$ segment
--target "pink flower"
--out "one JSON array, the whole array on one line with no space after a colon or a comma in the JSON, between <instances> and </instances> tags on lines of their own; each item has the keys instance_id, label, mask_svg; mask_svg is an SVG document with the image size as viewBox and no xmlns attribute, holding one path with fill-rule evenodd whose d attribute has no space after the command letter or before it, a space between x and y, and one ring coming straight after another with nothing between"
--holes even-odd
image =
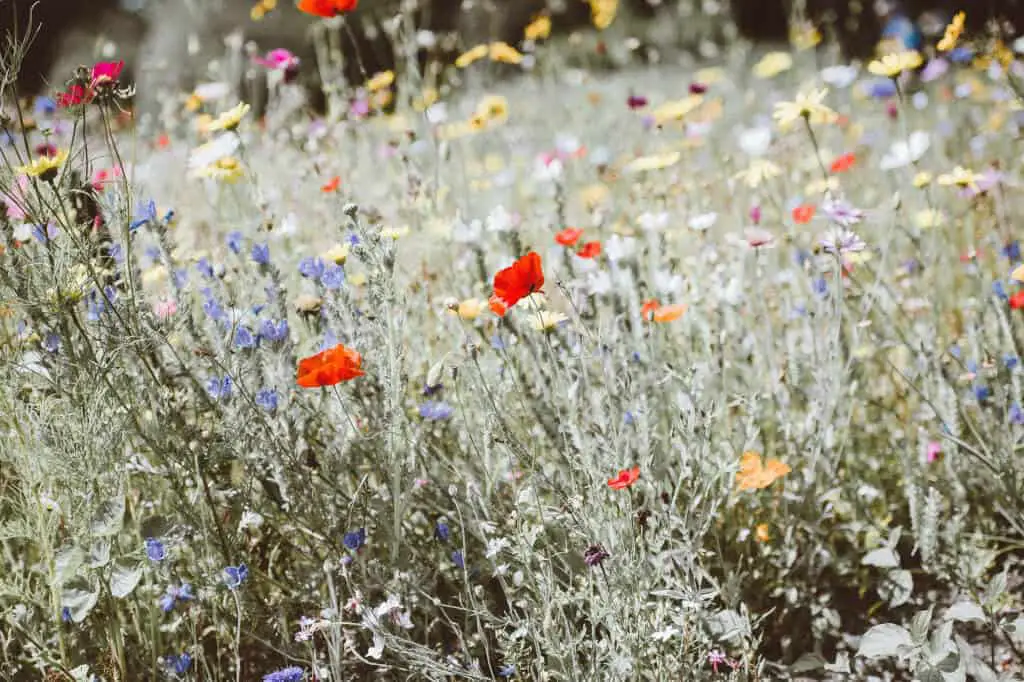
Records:
<instances>
[{"instance_id":1,"label":"pink flower","mask_svg":"<svg viewBox=\"0 0 1024 682\"><path fill-rule=\"evenodd\" d=\"M284 48L278 48L272 50L262 57L257 56L253 58L254 62L273 70L282 71L294 69L298 67L300 61L298 57L290 51Z\"/></svg>"},{"instance_id":2,"label":"pink flower","mask_svg":"<svg viewBox=\"0 0 1024 682\"><path fill-rule=\"evenodd\" d=\"M92 186L98 192L103 191L106 185L113 182L121 177L121 173L120 168L116 166L110 169L98 169L93 173Z\"/></svg>"},{"instance_id":3,"label":"pink flower","mask_svg":"<svg viewBox=\"0 0 1024 682\"><path fill-rule=\"evenodd\" d=\"M750 218L754 225L759 225L762 217L762 212L760 206L754 205L750 210L749 214Z\"/></svg>"},{"instance_id":4,"label":"pink flower","mask_svg":"<svg viewBox=\"0 0 1024 682\"><path fill-rule=\"evenodd\" d=\"M56 100L59 107L66 108L83 104L87 104L92 98L92 93L80 84L71 84L65 92L58 93Z\"/></svg>"},{"instance_id":5,"label":"pink flower","mask_svg":"<svg viewBox=\"0 0 1024 682\"><path fill-rule=\"evenodd\" d=\"M929 463L933 463L938 460L942 452L941 444L935 440L928 443L926 450L926 461Z\"/></svg>"},{"instance_id":6,"label":"pink flower","mask_svg":"<svg viewBox=\"0 0 1024 682\"><path fill-rule=\"evenodd\" d=\"M12 187L9 194L0 193L0 197L6 206L6 212L8 217L14 220L25 220L26 214L22 208L25 202L25 192L30 184L27 176L18 176L17 187Z\"/></svg>"},{"instance_id":7,"label":"pink flower","mask_svg":"<svg viewBox=\"0 0 1024 682\"><path fill-rule=\"evenodd\" d=\"M166 320L176 314L177 310L176 300L168 298L169 299L162 299L154 303L153 307L154 313L159 318L162 320Z\"/></svg>"},{"instance_id":8,"label":"pink flower","mask_svg":"<svg viewBox=\"0 0 1024 682\"><path fill-rule=\"evenodd\" d=\"M113 62L98 62L93 66L91 78L93 87L102 84L117 83L124 66L124 60Z\"/></svg>"},{"instance_id":9,"label":"pink flower","mask_svg":"<svg viewBox=\"0 0 1024 682\"><path fill-rule=\"evenodd\" d=\"M744 229L743 236L748 246L754 249L773 246L774 238L772 233L762 228L756 227L749 227Z\"/></svg>"}]
</instances>

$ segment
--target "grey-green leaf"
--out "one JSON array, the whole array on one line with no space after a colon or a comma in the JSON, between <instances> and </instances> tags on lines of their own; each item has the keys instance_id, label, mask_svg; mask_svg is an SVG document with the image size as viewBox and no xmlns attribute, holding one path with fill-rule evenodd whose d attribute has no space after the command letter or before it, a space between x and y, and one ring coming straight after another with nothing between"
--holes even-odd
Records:
<instances>
[{"instance_id":1,"label":"grey-green leaf","mask_svg":"<svg viewBox=\"0 0 1024 682\"><path fill-rule=\"evenodd\" d=\"M947 619L960 622L966 622L977 621L984 622L986 619L983 609L977 604L971 601L965 600L956 603L947 610L944 617Z\"/></svg>"},{"instance_id":2,"label":"grey-green leaf","mask_svg":"<svg viewBox=\"0 0 1024 682\"><path fill-rule=\"evenodd\" d=\"M62 606L69 610L72 621L76 623L82 623L97 603L99 591L83 578L75 578L64 586L61 597Z\"/></svg>"},{"instance_id":3,"label":"grey-green leaf","mask_svg":"<svg viewBox=\"0 0 1024 682\"><path fill-rule=\"evenodd\" d=\"M121 531L125 509L125 503L123 495L118 495L102 503L94 515L90 525L90 532L97 537L105 537L114 535Z\"/></svg>"},{"instance_id":4,"label":"grey-green leaf","mask_svg":"<svg viewBox=\"0 0 1024 682\"><path fill-rule=\"evenodd\" d=\"M115 562L111 573L110 582L111 594L116 598L124 598L131 594L137 586L141 579L143 572L142 566L138 561L121 559Z\"/></svg>"},{"instance_id":5,"label":"grey-green leaf","mask_svg":"<svg viewBox=\"0 0 1024 682\"><path fill-rule=\"evenodd\" d=\"M66 545L57 552L54 558L54 575L55 587L61 586L73 578L84 562L85 556L83 551L75 545Z\"/></svg>"},{"instance_id":6,"label":"grey-green leaf","mask_svg":"<svg viewBox=\"0 0 1024 682\"><path fill-rule=\"evenodd\" d=\"M904 648L913 647L913 642L908 630L899 625L886 623L874 626L863 635L856 655L872 659L891 657L895 656Z\"/></svg>"},{"instance_id":7,"label":"grey-green leaf","mask_svg":"<svg viewBox=\"0 0 1024 682\"><path fill-rule=\"evenodd\" d=\"M884 568L898 568L900 564L899 559L893 550L888 547L881 547L870 552L864 556L861 562L862 565L873 566Z\"/></svg>"},{"instance_id":8,"label":"grey-green leaf","mask_svg":"<svg viewBox=\"0 0 1024 682\"><path fill-rule=\"evenodd\" d=\"M106 538L99 538L91 545L87 561L90 568L100 568L108 564L110 560L111 544L110 540Z\"/></svg>"}]
</instances>

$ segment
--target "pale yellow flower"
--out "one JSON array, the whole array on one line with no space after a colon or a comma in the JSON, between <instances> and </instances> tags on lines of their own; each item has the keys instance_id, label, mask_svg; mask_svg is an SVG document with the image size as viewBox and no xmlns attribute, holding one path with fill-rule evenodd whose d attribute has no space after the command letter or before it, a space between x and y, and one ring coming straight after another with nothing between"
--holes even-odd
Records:
<instances>
[{"instance_id":1,"label":"pale yellow flower","mask_svg":"<svg viewBox=\"0 0 1024 682\"><path fill-rule=\"evenodd\" d=\"M403 226L401 227L393 227L383 228L379 231L382 238L396 240L408 235L411 229L407 226Z\"/></svg>"},{"instance_id":2,"label":"pale yellow flower","mask_svg":"<svg viewBox=\"0 0 1024 682\"><path fill-rule=\"evenodd\" d=\"M367 275L363 272L357 272L346 278L348 283L353 286L362 286L366 284L368 280Z\"/></svg>"},{"instance_id":3,"label":"pale yellow flower","mask_svg":"<svg viewBox=\"0 0 1024 682\"><path fill-rule=\"evenodd\" d=\"M326 261L333 262L338 265L343 265L346 261L350 252L350 246L348 243L342 244L339 243L334 245L326 252L321 257Z\"/></svg>"},{"instance_id":4,"label":"pale yellow flower","mask_svg":"<svg viewBox=\"0 0 1024 682\"><path fill-rule=\"evenodd\" d=\"M681 155L679 151L674 151L661 154L644 156L638 158L626 164L623 168L623 173L629 174L653 170L658 170L670 167L679 162Z\"/></svg>"},{"instance_id":5,"label":"pale yellow flower","mask_svg":"<svg viewBox=\"0 0 1024 682\"><path fill-rule=\"evenodd\" d=\"M244 176L244 170L240 161L236 157L229 156L220 159L213 163L196 171L196 176L209 178L230 184L235 183Z\"/></svg>"},{"instance_id":6,"label":"pale yellow flower","mask_svg":"<svg viewBox=\"0 0 1024 682\"><path fill-rule=\"evenodd\" d=\"M660 105L650 112L655 124L660 125L672 120L679 120L699 107L703 101L703 97L699 95L691 95L683 99L670 101Z\"/></svg>"},{"instance_id":7,"label":"pale yellow flower","mask_svg":"<svg viewBox=\"0 0 1024 682\"><path fill-rule=\"evenodd\" d=\"M487 123L494 122L502 123L506 121L508 117L508 103L505 97L498 95L486 95L481 99L476 108L476 115L484 119Z\"/></svg>"},{"instance_id":8,"label":"pale yellow flower","mask_svg":"<svg viewBox=\"0 0 1024 682\"><path fill-rule=\"evenodd\" d=\"M366 86L370 92L376 92L389 87L395 82L395 73L391 70L387 70L377 73L367 81Z\"/></svg>"},{"instance_id":9,"label":"pale yellow flower","mask_svg":"<svg viewBox=\"0 0 1024 682\"><path fill-rule=\"evenodd\" d=\"M818 194L835 193L840 189L840 182L838 176L831 175L827 178L819 178L808 183L805 189L806 193L812 195Z\"/></svg>"},{"instance_id":10,"label":"pale yellow flower","mask_svg":"<svg viewBox=\"0 0 1024 682\"><path fill-rule=\"evenodd\" d=\"M504 42L493 42L488 46L490 60L510 64L520 64L523 59L523 55L513 47Z\"/></svg>"},{"instance_id":11,"label":"pale yellow flower","mask_svg":"<svg viewBox=\"0 0 1024 682\"><path fill-rule=\"evenodd\" d=\"M823 103L828 93L828 89L822 89L799 93L793 102L778 102L775 106L773 117L781 129L789 129L797 120L804 119L813 124L820 125L834 123L838 118L838 114Z\"/></svg>"},{"instance_id":12,"label":"pale yellow flower","mask_svg":"<svg viewBox=\"0 0 1024 682\"><path fill-rule=\"evenodd\" d=\"M734 176L741 180L750 188L755 188L761 185L766 180L779 176L782 172L781 168L772 162L765 159L756 158L752 160L748 168Z\"/></svg>"},{"instance_id":13,"label":"pale yellow flower","mask_svg":"<svg viewBox=\"0 0 1024 682\"><path fill-rule=\"evenodd\" d=\"M926 209L917 213L915 217L915 223L921 229L928 229L943 226L946 221L945 215L937 209Z\"/></svg>"},{"instance_id":14,"label":"pale yellow flower","mask_svg":"<svg viewBox=\"0 0 1024 682\"><path fill-rule=\"evenodd\" d=\"M803 51L814 47L820 43L822 39L821 33L811 21L800 21L793 23L790 27L789 37L791 45L798 51Z\"/></svg>"},{"instance_id":15,"label":"pale yellow flower","mask_svg":"<svg viewBox=\"0 0 1024 682\"><path fill-rule=\"evenodd\" d=\"M913 185L919 189L926 187L931 184L933 177L931 173L926 171L920 171L913 177Z\"/></svg>"},{"instance_id":16,"label":"pale yellow flower","mask_svg":"<svg viewBox=\"0 0 1024 682\"><path fill-rule=\"evenodd\" d=\"M875 75L895 78L904 72L918 68L924 62L921 54L915 50L907 50L885 55L880 59L871 61L868 66L869 72Z\"/></svg>"},{"instance_id":17,"label":"pale yellow flower","mask_svg":"<svg viewBox=\"0 0 1024 682\"><path fill-rule=\"evenodd\" d=\"M787 52L776 51L765 54L761 59L753 68L754 75L762 79L772 78L792 68L793 64L792 56Z\"/></svg>"},{"instance_id":18,"label":"pale yellow flower","mask_svg":"<svg viewBox=\"0 0 1024 682\"><path fill-rule=\"evenodd\" d=\"M943 37L937 45L937 49L942 52L947 52L953 50L956 46L958 41L964 30L966 17L964 12L962 11L956 14L953 19L947 26Z\"/></svg>"},{"instance_id":19,"label":"pale yellow flower","mask_svg":"<svg viewBox=\"0 0 1024 682\"><path fill-rule=\"evenodd\" d=\"M208 130L213 131L217 131L221 130L230 131L237 129L245 115L249 112L251 108L249 104L243 102L228 110L222 113L212 122L208 125Z\"/></svg>"},{"instance_id":20,"label":"pale yellow flower","mask_svg":"<svg viewBox=\"0 0 1024 682\"><path fill-rule=\"evenodd\" d=\"M465 68L477 61L488 56L489 52L489 47L485 43L474 47L457 57L454 63L457 68Z\"/></svg>"},{"instance_id":21,"label":"pale yellow flower","mask_svg":"<svg viewBox=\"0 0 1024 682\"><path fill-rule=\"evenodd\" d=\"M483 300L475 298L471 298L449 305L449 311L464 320L471 321L476 319L483 311L487 309L487 302Z\"/></svg>"},{"instance_id":22,"label":"pale yellow flower","mask_svg":"<svg viewBox=\"0 0 1024 682\"><path fill-rule=\"evenodd\" d=\"M55 179L59 170L66 160L69 153L65 150L58 150L54 156L48 156L44 155L32 160L26 165L15 168L15 172L32 177L37 177L44 181L51 181Z\"/></svg>"},{"instance_id":23,"label":"pale yellow flower","mask_svg":"<svg viewBox=\"0 0 1024 682\"><path fill-rule=\"evenodd\" d=\"M599 30L604 30L612 23L616 15L618 8L618 0L589 0L591 11L592 24Z\"/></svg>"},{"instance_id":24,"label":"pale yellow flower","mask_svg":"<svg viewBox=\"0 0 1024 682\"><path fill-rule=\"evenodd\" d=\"M548 38L551 32L552 24L550 17L546 15L539 15L533 19L529 25L524 29L524 36L526 40L536 41Z\"/></svg>"},{"instance_id":25,"label":"pale yellow flower","mask_svg":"<svg viewBox=\"0 0 1024 682\"><path fill-rule=\"evenodd\" d=\"M1024 283L1024 264L1023 264L1016 267L1011 273L1010 278L1015 281Z\"/></svg>"},{"instance_id":26,"label":"pale yellow flower","mask_svg":"<svg viewBox=\"0 0 1024 682\"><path fill-rule=\"evenodd\" d=\"M943 186L955 186L963 188L977 189L977 180L981 177L972 170L957 166L949 173L938 176L938 183Z\"/></svg>"},{"instance_id":27,"label":"pale yellow flower","mask_svg":"<svg viewBox=\"0 0 1024 682\"><path fill-rule=\"evenodd\" d=\"M561 312L544 310L538 313L532 314L532 324L534 329L540 331L549 331L553 330L568 320L568 317Z\"/></svg>"},{"instance_id":28,"label":"pale yellow flower","mask_svg":"<svg viewBox=\"0 0 1024 682\"><path fill-rule=\"evenodd\" d=\"M430 87L424 89L422 93L413 100L413 109L418 112L423 112L434 104L440 99L440 95L437 89Z\"/></svg>"}]
</instances>

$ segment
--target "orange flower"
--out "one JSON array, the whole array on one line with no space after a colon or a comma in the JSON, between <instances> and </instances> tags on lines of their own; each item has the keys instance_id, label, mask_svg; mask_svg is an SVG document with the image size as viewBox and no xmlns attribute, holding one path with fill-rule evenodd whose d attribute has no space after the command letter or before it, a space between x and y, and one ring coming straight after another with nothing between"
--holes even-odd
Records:
<instances>
[{"instance_id":1,"label":"orange flower","mask_svg":"<svg viewBox=\"0 0 1024 682\"><path fill-rule=\"evenodd\" d=\"M830 169L832 173L839 173L847 171L855 165L856 157L854 153L846 153L836 158L831 164Z\"/></svg>"},{"instance_id":2,"label":"orange flower","mask_svg":"<svg viewBox=\"0 0 1024 682\"><path fill-rule=\"evenodd\" d=\"M568 247L574 246L583 234L583 228L566 228L556 234L555 239L556 243Z\"/></svg>"},{"instance_id":3,"label":"orange flower","mask_svg":"<svg viewBox=\"0 0 1024 682\"><path fill-rule=\"evenodd\" d=\"M164 134L159 135L156 142L156 146L161 149L167 148L170 144L170 137L166 133L162 133Z\"/></svg>"},{"instance_id":4,"label":"orange flower","mask_svg":"<svg viewBox=\"0 0 1024 682\"><path fill-rule=\"evenodd\" d=\"M329 386L364 375L361 369L361 355L353 349L348 348L341 343L317 354L300 360L298 365L297 384L302 387L313 388Z\"/></svg>"},{"instance_id":5,"label":"orange flower","mask_svg":"<svg viewBox=\"0 0 1024 682\"><path fill-rule=\"evenodd\" d=\"M355 10L358 4L358 0L299 0L297 7L302 12L316 16L327 18L335 17L343 13Z\"/></svg>"},{"instance_id":6,"label":"orange flower","mask_svg":"<svg viewBox=\"0 0 1024 682\"><path fill-rule=\"evenodd\" d=\"M640 475L640 467L637 466L631 469L620 470L617 476L608 480L607 483L610 488L617 490L625 489L633 485L638 479Z\"/></svg>"},{"instance_id":7,"label":"orange flower","mask_svg":"<svg viewBox=\"0 0 1024 682\"><path fill-rule=\"evenodd\" d=\"M764 489L791 471L789 466L777 459L769 459L763 463L760 453L748 451L743 453L741 460L740 469L736 476L736 486L738 490L743 491Z\"/></svg>"},{"instance_id":8,"label":"orange flower","mask_svg":"<svg viewBox=\"0 0 1024 682\"><path fill-rule=\"evenodd\" d=\"M794 221L799 224L807 224L813 217L816 210L815 206L808 204L803 204L793 209L792 214Z\"/></svg>"},{"instance_id":9,"label":"orange flower","mask_svg":"<svg viewBox=\"0 0 1024 682\"><path fill-rule=\"evenodd\" d=\"M654 314L660 306L658 300L654 299L650 299L643 303L640 313L643 319L648 320L652 319Z\"/></svg>"},{"instance_id":10,"label":"orange flower","mask_svg":"<svg viewBox=\"0 0 1024 682\"><path fill-rule=\"evenodd\" d=\"M577 254L580 258L589 259L593 259L599 256L602 249L600 241L592 241L583 244Z\"/></svg>"},{"instance_id":11,"label":"orange flower","mask_svg":"<svg viewBox=\"0 0 1024 682\"><path fill-rule=\"evenodd\" d=\"M767 543L770 539L769 527L767 523L760 523L755 528L755 539L761 543Z\"/></svg>"},{"instance_id":12,"label":"orange flower","mask_svg":"<svg viewBox=\"0 0 1024 682\"><path fill-rule=\"evenodd\" d=\"M494 278L494 293L490 300L490 307L497 315L502 316L520 300L534 293L540 292L544 284L544 278L540 256L535 252L531 251L510 266L498 272Z\"/></svg>"},{"instance_id":13,"label":"orange flower","mask_svg":"<svg viewBox=\"0 0 1024 682\"><path fill-rule=\"evenodd\" d=\"M321 186L321 192L328 193L336 191L340 185L340 176L333 176L328 182Z\"/></svg>"},{"instance_id":14,"label":"orange flower","mask_svg":"<svg viewBox=\"0 0 1024 682\"><path fill-rule=\"evenodd\" d=\"M688 307L684 304L672 304L664 306L660 306L653 312L653 321L657 323L671 322L680 318L686 311Z\"/></svg>"}]
</instances>

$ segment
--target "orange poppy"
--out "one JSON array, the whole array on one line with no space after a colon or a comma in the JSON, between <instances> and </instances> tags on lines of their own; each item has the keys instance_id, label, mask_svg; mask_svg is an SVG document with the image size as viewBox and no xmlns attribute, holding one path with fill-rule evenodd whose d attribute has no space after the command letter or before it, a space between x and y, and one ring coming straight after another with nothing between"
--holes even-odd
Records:
<instances>
[{"instance_id":1,"label":"orange poppy","mask_svg":"<svg viewBox=\"0 0 1024 682\"><path fill-rule=\"evenodd\" d=\"M299 0L297 7L302 12L316 16L327 18L335 17L343 13L355 10L358 4L358 0Z\"/></svg>"},{"instance_id":2,"label":"orange poppy","mask_svg":"<svg viewBox=\"0 0 1024 682\"><path fill-rule=\"evenodd\" d=\"M763 462L760 453L748 451L741 456L740 469L736 476L736 488L741 491L757 490L766 488L792 470L789 466L777 459L769 459Z\"/></svg>"},{"instance_id":3,"label":"orange poppy","mask_svg":"<svg viewBox=\"0 0 1024 682\"><path fill-rule=\"evenodd\" d=\"M688 307L684 304L672 304L664 306L660 306L653 312L653 321L657 323L671 322L680 318L686 311Z\"/></svg>"},{"instance_id":4,"label":"orange poppy","mask_svg":"<svg viewBox=\"0 0 1024 682\"><path fill-rule=\"evenodd\" d=\"M340 176L333 176L328 182L321 186L321 192L328 193L336 191L340 185L341 180Z\"/></svg>"},{"instance_id":5,"label":"orange poppy","mask_svg":"<svg viewBox=\"0 0 1024 682\"><path fill-rule=\"evenodd\" d=\"M846 153L836 158L831 164L830 169L832 173L839 173L847 171L855 165L856 157L854 153Z\"/></svg>"},{"instance_id":6,"label":"orange poppy","mask_svg":"<svg viewBox=\"0 0 1024 682\"><path fill-rule=\"evenodd\" d=\"M816 211L815 206L808 204L803 204L793 209L792 214L794 221L799 224L806 224L812 219Z\"/></svg>"},{"instance_id":7,"label":"orange poppy","mask_svg":"<svg viewBox=\"0 0 1024 682\"><path fill-rule=\"evenodd\" d=\"M607 484L611 489L619 490L627 488L633 485L638 479L640 475L640 467L638 466L631 469L620 470L617 476L608 480Z\"/></svg>"},{"instance_id":8,"label":"orange poppy","mask_svg":"<svg viewBox=\"0 0 1024 682\"><path fill-rule=\"evenodd\" d=\"M589 259L597 258L600 254L602 249L600 241L591 241L582 245L577 254L580 258Z\"/></svg>"},{"instance_id":9,"label":"orange poppy","mask_svg":"<svg viewBox=\"0 0 1024 682\"><path fill-rule=\"evenodd\" d=\"M556 234L555 239L556 243L568 247L574 246L583 234L583 229L569 227L571 228L566 228Z\"/></svg>"},{"instance_id":10,"label":"orange poppy","mask_svg":"<svg viewBox=\"0 0 1024 682\"><path fill-rule=\"evenodd\" d=\"M519 301L531 294L540 292L544 284L544 278L540 255L535 252L531 251L519 259L512 265L498 272L494 278L494 293L490 300L490 307L497 315L502 316Z\"/></svg>"},{"instance_id":11,"label":"orange poppy","mask_svg":"<svg viewBox=\"0 0 1024 682\"><path fill-rule=\"evenodd\" d=\"M640 313L643 319L648 320L652 319L654 314L660 306L660 304L657 299L650 299L643 303Z\"/></svg>"},{"instance_id":12,"label":"orange poppy","mask_svg":"<svg viewBox=\"0 0 1024 682\"><path fill-rule=\"evenodd\" d=\"M311 388L329 386L364 375L361 369L361 355L353 349L348 348L342 344L338 345L306 358L301 359L298 366L297 383L300 387Z\"/></svg>"}]
</instances>

